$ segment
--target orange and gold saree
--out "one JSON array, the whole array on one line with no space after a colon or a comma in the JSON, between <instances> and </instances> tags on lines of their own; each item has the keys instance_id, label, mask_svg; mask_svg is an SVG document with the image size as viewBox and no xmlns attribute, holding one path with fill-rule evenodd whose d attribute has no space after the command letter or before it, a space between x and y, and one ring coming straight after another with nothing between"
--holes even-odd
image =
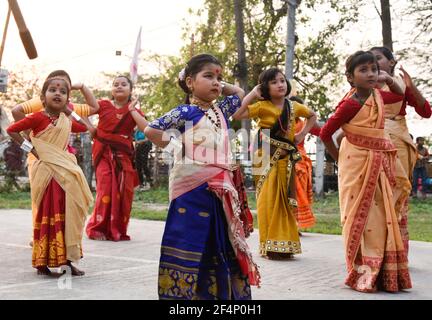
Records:
<instances>
[{"instance_id":1,"label":"orange and gold saree","mask_svg":"<svg viewBox=\"0 0 432 320\"><path fill-rule=\"evenodd\" d=\"M295 186L298 206L296 210L296 216L299 229L300 228L309 228L315 225L315 218L312 211L313 196L312 181L312 161L307 155L304 145L304 141L303 141L297 145L298 150L302 159L295 164ZM304 126L304 122L298 118L296 121L296 133L300 132Z\"/></svg>"}]
</instances>

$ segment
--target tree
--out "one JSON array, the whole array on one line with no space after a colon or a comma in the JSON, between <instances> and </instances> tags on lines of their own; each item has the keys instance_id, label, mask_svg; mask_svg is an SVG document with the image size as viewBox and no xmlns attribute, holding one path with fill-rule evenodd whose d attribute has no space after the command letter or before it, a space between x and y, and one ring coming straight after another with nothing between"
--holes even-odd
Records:
<instances>
[{"instance_id":1,"label":"tree","mask_svg":"<svg viewBox=\"0 0 432 320\"><path fill-rule=\"evenodd\" d=\"M421 67L416 70L417 74L415 79L424 94L432 98L432 80L431 76L432 64L431 54L432 42L432 25L430 22L432 19L432 1L428 0L409 0L409 5L404 14L415 19L415 28L409 32L412 34L412 40L408 47L398 52L398 54L402 59L407 60L414 61L416 65Z\"/></svg>"},{"instance_id":2,"label":"tree","mask_svg":"<svg viewBox=\"0 0 432 320\"><path fill-rule=\"evenodd\" d=\"M380 17L382 24L382 26L383 46L386 47L392 51L393 51L392 29L391 22L390 1L391 0L380 0L381 8L381 12L379 12L378 8L375 7L377 12Z\"/></svg>"},{"instance_id":3,"label":"tree","mask_svg":"<svg viewBox=\"0 0 432 320\"><path fill-rule=\"evenodd\" d=\"M324 118L331 112L329 92L341 82L340 57L335 53L333 43L335 36L350 22L355 22L358 16L357 5L350 2L315 0L304 0L299 9L299 23L306 24L312 22L308 14L312 10L319 10L324 7L330 14L337 15L337 21L326 25L316 36L299 40L296 50L297 62L295 78L300 84L302 88L301 95L305 97L308 103ZM283 22L286 17L287 2L278 0L243 0L244 27L248 73L248 85L250 89L257 83L260 73L266 68L273 66L283 67L285 60L285 31ZM187 23L184 28L184 40L188 39L191 33L195 33L194 53L205 52L215 55L224 65L224 75L227 81L234 81L234 76L238 62L237 51L234 9L234 4L232 0L205 0L204 7L189 13L202 18L206 21L194 26ZM150 77L145 80L148 89L145 104L145 108L153 111L157 115L172 108L183 100L184 93L176 86L178 74L190 56L190 44L186 44L181 50L180 58L153 56L160 66L161 72L159 76Z\"/></svg>"},{"instance_id":4,"label":"tree","mask_svg":"<svg viewBox=\"0 0 432 320\"><path fill-rule=\"evenodd\" d=\"M5 107L9 109L18 104L22 102L33 98L40 94L40 88L41 79L37 76L35 76L36 72L35 71L31 71L32 76L26 76L23 70L16 72L10 72L9 76L7 89L6 93L0 93L0 104ZM28 71L26 69L26 74Z\"/></svg>"}]
</instances>

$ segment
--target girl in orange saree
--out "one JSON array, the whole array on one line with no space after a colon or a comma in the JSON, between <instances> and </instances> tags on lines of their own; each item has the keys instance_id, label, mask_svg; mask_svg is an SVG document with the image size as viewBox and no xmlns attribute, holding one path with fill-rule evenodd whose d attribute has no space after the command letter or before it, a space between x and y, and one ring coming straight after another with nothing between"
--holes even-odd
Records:
<instances>
[{"instance_id":1,"label":"girl in orange saree","mask_svg":"<svg viewBox=\"0 0 432 320\"><path fill-rule=\"evenodd\" d=\"M401 94L402 90L385 71L379 74L376 58L371 52L359 51L349 57L346 63L346 75L353 88L340 102L335 113L322 128L320 136L332 157L339 163L339 198L348 275L345 284L358 291L365 292L374 292L379 289L392 292L411 288L411 283L406 252L404 248L393 200L392 186L396 183L395 173L396 149L384 128L384 103L395 103L394 96L389 96L375 88L378 79L386 82L395 93ZM338 151L332 139L332 134L340 127L344 130L345 136Z\"/></svg>"},{"instance_id":2,"label":"girl in orange saree","mask_svg":"<svg viewBox=\"0 0 432 320\"><path fill-rule=\"evenodd\" d=\"M70 86L64 79L52 78L45 82L42 91L41 100L45 106L45 110L34 114L11 125L8 129L10 136L26 150L33 153L35 160L30 169L30 178L32 205L36 209L33 221L34 239L32 262L33 267L38 269L38 274L50 275L49 267L70 266L73 275L81 276L85 273L71 264L78 261L82 258L82 249L81 242L86 216L92 197L91 193L81 169L77 164L75 156L68 151L69 132L83 132L89 129L95 130L87 120L82 120L77 114L72 114L75 120L83 121L85 126L69 119L65 115ZM87 102L95 105L96 101L90 91L84 91ZM31 143L27 140L23 139L19 133L26 130L31 130Z\"/></svg>"},{"instance_id":3,"label":"girl in orange saree","mask_svg":"<svg viewBox=\"0 0 432 320\"><path fill-rule=\"evenodd\" d=\"M312 211L313 197L312 170L313 169L311 160L308 156L304 144L304 140L297 145L297 147L302 159L297 162L295 166L296 175L295 176L295 182L297 201L298 205L296 209L296 215L297 223L299 228L310 228L314 226L316 221L315 217ZM303 129L306 123L298 117L296 120L296 134L300 133ZM309 133L316 136L320 135L320 129L317 123L310 131ZM299 102L300 103L304 103L301 99L293 95L290 100Z\"/></svg>"}]
</instances>

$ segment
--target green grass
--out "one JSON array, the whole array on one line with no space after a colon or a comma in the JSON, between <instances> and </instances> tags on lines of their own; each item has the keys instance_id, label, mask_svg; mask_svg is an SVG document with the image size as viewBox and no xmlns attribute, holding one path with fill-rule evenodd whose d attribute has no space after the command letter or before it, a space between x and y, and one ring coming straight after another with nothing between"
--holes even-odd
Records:
<instances>
[{"instance_id":1,"label":"green grass","mask_svg":"<svg viewBox=\"0 0 432 320\"><path fill-rule=\"evenodd\" d=\"M167 215L168 197L168 192L167 188L160 187L155 189L144 191L136 191L132 209L132 217L141 219L165 221ZM341 234L340 218L338 197L338 193L331 193L320 199L316 199L313 205L313 211L317 220L316 226L305 231L311 232L329 234ZM410 199L409 225L410 239L412 240L432 242L432 198L428 198L424 200L414 199ZM31 209L30 194L27 192L3 193L0 193L0 209ZM255 193L249 191L248 195L249 205L252 210L256 209ZM254 214L254 224L257 228L257 220Z\"/></svg>"},{"instance_id":2,"label":"green grass","mask_svg":"<svg viewBox=\"0 0 432 320\"><path fill-rule=\"evenodd\" d=\"M0 209L31 209L31 202L30 193L28 192L15 192L11 193L1 192L0 195Z\"/></svg>"}]
</instances>

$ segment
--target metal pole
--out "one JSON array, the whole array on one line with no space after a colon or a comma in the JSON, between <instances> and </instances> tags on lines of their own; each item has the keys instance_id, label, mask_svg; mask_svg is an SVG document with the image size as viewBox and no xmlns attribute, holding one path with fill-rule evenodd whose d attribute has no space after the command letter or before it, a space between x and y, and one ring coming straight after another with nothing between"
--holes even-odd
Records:
<instances>
[{"instance_id":1,"label":"metal pole","mask_svg":"<svg viewBox=\"0 0 432 320\"><path fill-rule=\"evenodd\" d=\"M9 6L4 29L2 41L0 49L0 67L1 67L3 52L4 52L5 44L8 28L9 23L11 14L11 7Z\"/></svg>"},{"instance_id":2,"label":"metal pole","mask_svg":"<svg viewBox=\"0 0 432 320\"><path fill-rule=\"evenodd\" d=\"M288 15L287 24L287 33L286 50L285 73L288 80L293 79L294 58L295 36L295 27L296 19L295 21L297 7L300 3L300 0L286 0L288 4L287 9L287 17Z\"/></svg>"}]
</instances>

